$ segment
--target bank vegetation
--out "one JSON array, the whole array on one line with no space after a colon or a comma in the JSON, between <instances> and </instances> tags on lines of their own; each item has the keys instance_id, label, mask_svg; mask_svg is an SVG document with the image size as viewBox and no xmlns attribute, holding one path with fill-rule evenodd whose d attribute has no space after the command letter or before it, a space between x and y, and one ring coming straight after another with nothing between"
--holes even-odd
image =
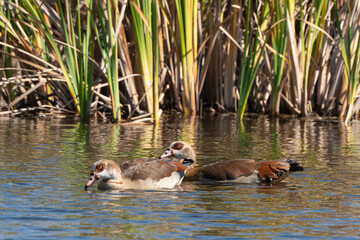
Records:
<instances>
[{"instance_id":1,"label":"bank vegetation","mask_svg":"<svg viewBox=\"0 0 360 240\"><path fill-rule=\"evenodd\" d=\"M246 112L264 113L269 115L292 114L300 116L336 116L347 122L358 115L360 104L359 92L360 8L359 0L319 0L315 1L301 0L268 1L254 0L197 0L76 0L68 1L38 0L0 0L0 116L15 116L21 114L40 114L50 116L79 116L84 123L92 119L108 121L159 121L162 112L171 110L180 111L185 115L194 114L206 111L236 112L240 121Z\"/></svg>"}]
</instances>

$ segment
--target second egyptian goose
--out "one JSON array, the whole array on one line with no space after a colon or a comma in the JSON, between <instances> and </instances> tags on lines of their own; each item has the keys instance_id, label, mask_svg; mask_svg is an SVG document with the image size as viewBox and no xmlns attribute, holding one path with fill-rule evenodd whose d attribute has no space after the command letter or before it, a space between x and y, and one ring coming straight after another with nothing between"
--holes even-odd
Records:
<instances>
[{"instance_id":1,"label":"second egyptian goose","mask_svg":"<svg viewBox=\"0 0 360 240\"><path fill-rule=\"evenodd\" d=\"M112 160L100 160L94 163L92 166L89 179L85 186L85 190L98 180L101 180L98 186L100 190L134 189L150 190L161 189L171 189L181 184L181 182L188 167L192 162L183 163L183 161L173 162L166 160L130 160L119 165Z\"/></svg>"},{"instance_id":2,"label":"second egyptian goose","mask_svg":"<svg viewBox=\"0 0 360 240\"><path fill-rule=\"evenodd\" d=\"M231 160L226 160L195 168L192 166L185 172L185 180L229 180L244 183L262 183L266 182L273 183L280 182L291 173L297 171L303 171L303 167L298 164L296 160L290 159L285 159L274 161L259 161L244 159L235 159ZM167 158L172 157L184 161L190 162L190 160L196 163L196 156L191 146L185 142L181 141L176 141L171 144L161 156L161 158Z\"/></svg>"}]
</instances>

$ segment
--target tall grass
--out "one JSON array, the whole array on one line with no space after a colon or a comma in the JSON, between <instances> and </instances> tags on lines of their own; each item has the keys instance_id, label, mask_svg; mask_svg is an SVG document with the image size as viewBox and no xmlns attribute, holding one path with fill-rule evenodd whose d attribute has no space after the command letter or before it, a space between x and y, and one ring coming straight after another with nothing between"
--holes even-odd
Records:
<instances>
[{"instance_id":1,"label":"tall grass","mask_svg":"<svg viewBox=\"0 0 360 240\"><path fill-rule=\"evenodd\" d=\"M195 60L197 56L197 1L189 0L175 0L177 15L179 30L180 51L180 55L182 66L182 76L183 78L182 82L183 88L182 94L183 108L185 115L191 114L196 112L196 91L197 63Z\"/></svg>"},{"instance_id":2,"label":"tall grass","mask_svg":"<svg viewBox=\"0 0 360 240\"><path fill-rule=\"evenodd\" d=\"M5 45L3 45L1 49L2 54L0 60L0 81L3 81L4 77L6 79L12 76L13 72L11 69L12 69L11 58L11 53L9 48ZM6 8L1 8L1 13L3 13L0 23L4 30L2 33L2 42L7 43L7 35L12 34L11 30L10 33L8 28L7 25L10 25L9 18L10 20L10 9ZM7 99L5 100L9 103L14 100L14 95L12 92L13 84L11 83L7 85L7 86L3 91L3 96Z\"/></svg>"},{"instance_id":3,"label":"tall grass","mask_svg":"<svg viewBox=\"0 0 360 240\"><path fill-rule=\"evenodd\" d=\"M348 123L352 117L356 90L358 84L360 67L360 61L359 57L360 47L360 39L359 35L360 31L357 26L357 24L354 24L355 19L359 19L359 12L356 12L356 8L354 8L349 1L347 8L348 10L348 21L346 31L346 40L340 25L340 20L336 1L334 1L334 10L336 18L336 24L339 35L340 46L343 59L344 63L344 77L346 82L347 88L347 103L348 101L345 123Z\"/></svg>"},{"instance_id":4,"label":"tall grass","mask_svg":"<svg viewBox=\"0 0 360 240\"><path fill-rule=\"evenodd\" d=\"M295 1L288 1L287 10L289 16L287 20L288 32L287 30L289 47L287 50L292 69L291 88L291 101L294 111L300 111L302 116L308 116L315 105L315 87L321 87L320 83L316 86L318 77L318 68L313 64L319 62L320 65L324 44L324 34L326 34L327 38L331 39L330 35L323 29L325 22L325 18L328 13L326 9L329 5L327 0L321 1L299 1L299 18L295 18L296 11L295 6ZM300 30L298 35L299 41L296 40L296 31L295 26L298 26ZM324 97L322 94L319 98ZM323 94L329 94L327 93L323 92Z\"/></svg>"},{"instance_id":5,"label":"tall grass","mask_svg":"<svg viewBox=\"0 0 360 240\"><path fill-rule=\"evenodd\" d=\"M91 94L92 69L92 65L89 60L89 55L81 54L82 50L91 56L90 35L90 21L88 17L87 22L88 26L83 40L82 35L77 36L74 29L72 19L65 16L60 4L55 6L59 9L60 16L59 19L61 19L59 25L63 26L64 40L66 42L61 42L61 46L65 49L65 57L60 53L59 46L53 35L53 29L50 29L48 19L44 12L39 7L35 1L24 1L21 10L27 14L20 14L18 23L22 23L27 22L24 27L19 24L17 25L19 32L14 32L21 40L27 51L28 51L32 61L37 62L33 64L27 60L21 58L20 61L36 68L43 69L42 64L51 65L46 62L51 60L46 53L48 53L47 47L39 48L45 44L47 44L55 59L62 69L62 73L67 83L76 109L80 116L82 121L87 121L89 114L89 110ZM29 95L29 91L34 90L43 85L41 80L37 85L24 93L17 99L13 101L10 105L11 106L22 100L25 96ZM33 34L35 40L26 44L26 39L32 39L27 34ZM70 14L71 8L68 4L65 9L65 14ZM49 93L48 85L45 85L42 93L45 94ZM41 62L38 60L41 55L46 60ZM80 14L77 19L80 23ZM31 23L32 27L27 26ZM77 49L82 46L81 50ZM80 33L80 25L78 33ZM91 7L91 4L87 7Z\"/></svg>"},{"instance_id":6,"label":"tall grass","mask_svg":"<svg viewBox=\"0 0 360 240\"><path fill-rule=\"evenodd\" d=\"M238 106L238 116L239 120L243 119L247 102L260 62L265 45L261 46L260 43L261 30L258 26L262 24L258 22L257 26L251 26L250 24L252 17L253 12L250 10L253 6L256 10L257 14L257 19L261 19L259 12L257 9L258 3L256 0L254 6L251 5L252 1L248 0L247 4L247 8L245 21L244 46L244 53L242 59L240 79L239 95Z\"/></svg>"},{"instance_id":7,"label":"tall grass","mask_svg":"<svg viewBox=\"0 0 360 240\"><path fill-rule=\"evenodd\" d=\"M85 0L53 2L36 0L10 1L0 1L0 93L3 98L1 115L32 111L39 111L50 115L59 111L79 114L82 121L97 119L117 121L148 121L150 116L158 122L161 110L178 109L186 114L208 111L237 111L239 120L243 118L246 112L252 112L276 115L289 113L306 116L344 116L347 124L360 109L360 100L357 95L360 88L358 79L360 42L357 26L360 13L360 1L294 0L279 1L247 0L228 1L154 0L93 1ZM134 71L142 75L134 80Z\"/></svg>"},{"instance_id":8,"label":"tall grass","mask_svg":"<svg viewBox=\"0 0 360 240\"><path fill-rule=\"evenodd\" d=\"M92 0L85 1L86 20L84 22L80 13L81 12L79 0L78 0L76 10L76 28L70 16L71 14L71 7L68 2L65 2L65 15L60 1L57 5L58 6L66 44L64 47L65 49L65 61L61 64L67 67L63 71L68 71L70 74L69 88L76 94L74 99L77 104L77 108L80 114L80 117L83 122L87 122L88 120L92 93L91 89L93 80L93 62L89 59L93 57L93 48L94 50L91 26ZM83 25L85 22L85 29L84 34L82 31ZM60 59L61 55L57 57Z\"/></svg>"},{"instance_id":9,"label":"tall grass","mask_svg":"<svg viewBox=\"0 0 360 240\"><path fill-rule=\"evenodd\" d=\"M79 91L77 81L78 80L76 74L72 77L70 72L73 71L73 72L77 71L75 66L70 62L68 66L59 48L61 46L57 44L53 34L53 30L51 29L42 9L39 8L36 1L24 1L24 7L33 18L34 16L33 24L38 28L39 32L42 36L49 47L56 61L62 70L63 77L65 79L72 97L76 110L81 114L81 110L79 102ZM69 37L64 41L68 40L68 43L63 43L68 51L68 58L71 53L73 46L72 44L76 44L76 41L72 43L70 42L69 35L66 24L70 24L70 22L66 23L64 19L60 20L63 25L63 30L65 29L66 33L65 34ZM61 6L57 5L61 11L63 14ZM69 61L76 59L70 57ZM69 8L66 9L69 10Z\"/></svg>"},{"instance_id":10,"label":"tall grass","mask_svg":"<svg viewBox=\"0 0 360 240\"><path fill-rule=\"evenodd\" d=\"M224 107L231 111L235 111L236 91L236 86L235 84L237 63L238 51L238 47L229 37L226 41L228 44L228 48L226 56L224 71ZM235 11L232 19L229 33L235 40L239 40L241 35L241 21L242 11ZM234 1L233 6L241 9L238 1Z\"/></svg>"},{"instance_id":11,"label":"tall grass","mask_svg":"<svg viewBox=\"0 0 360 240\"><path fill-rule=\"evenodd\" d=\"M106 15L104 14L101 1L97 1L97 10L99 22L99 27L94 24L93 28L95 31L99 49L104 60L105 70L111 98L112 120L116 122L121 120L121 114L120 95L119 86L118 79L119 81L118 64L118 32L116 31L120 16L118 8L118 1L114 0L105 1Z\"/></svg>"},{"instance_id":12,"label":"tall grass","mask_svg":"<svg viewBox=\"0 0 360 240\"><path fill-rule=\"evenodd\" d=\"M305 24L302 20L300 23L300 30L301 52L301 57L303 69L303 86L301 102L301 111L303 116L307 116L309 111L309 101L308 97L311 85L313 76L311 71L313 58L319 53L320 48L315 48L316 41L319 36L319 30L311 25L308 29L306 38L305 35ZM304 20L304 14L309 12L309 22L316 26L320 27L321 19L321 14L325 12L323 12L323 8L327 6L327 0L322 0L320 1L312 2L308 10L301 7L300 11L300 15ZM302 2L300 0L300 5Z\"/></svg>"},{"instance_id":13,"label":"tall grass","mask_svg":"<svg viewBox=\"0 0 360 240\"><path fill-rule=\"evenodd\" d=\"M138 63L141 67L141 69L147 102L147 107L148 111L153 113L154 121L158 121L159 114L158 91L158 75L159 57L157 17L157 0L137 0L131 2L130 6L132 17L134 24L133 24L138 54Z\"/></svg>"},{"instance_id":14,"label":"tall grass","mask_svg":"<svg viewBox=\"0 0 360 240\"><path fill-rule=\"evenodd\" d=\"M273 7L272 12L273 18L272 16L274 27L271 36L271 41L273 49L278 53L273 55L273 79L272 84L271 107L271 111L272 115L278 115L280 110L280 95L281 91L280 87L282 82L285 58L287 38L286 32L287 32L286 22L282 21L286 16L286 12L285 1L283 6L281 2L275 0L271 2Z\"/></svg>"},{"instance_id":15,"label":"tall grass","mask_svg":"<svg viewBox=\"0 0 360 240\"><path fill-rule=\"evenodd\" d=\"M79 114L82 122L87 122L89 115L89 111L91 100L91 92L93 73L92 61L88 59L92 57L92 51L93 47L91 41L91 21L92 1L85 1L85 11L88 12L85 22L86 31L82 34L82 17L80 14L80 2L78 1L76 6L77 10L76 19L71 18L72 12L72 8L67 1L63 7L61 0L55 4L58 11L61 21L60 23L64 34L64 42L59 45L56 42L58 41L54 38L53 31L48 24L47 20L43 14L41 9L33 1L31 5L27 5L27 8L37 13L37 15L42 24L45 41L51 46L50 48L56 58L56 60L61 67L68 86L74 101L76 109ZM63 47L65 58L61 52L59 46Z\"/></svg>"}]
</instances>

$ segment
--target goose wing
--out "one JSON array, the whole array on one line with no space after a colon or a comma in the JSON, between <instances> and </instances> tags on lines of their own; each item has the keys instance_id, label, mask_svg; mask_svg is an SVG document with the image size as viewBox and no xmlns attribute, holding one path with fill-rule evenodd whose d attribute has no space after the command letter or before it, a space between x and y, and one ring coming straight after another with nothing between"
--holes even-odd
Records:
<instances>
[{"instance_id":1,"label":"goose wing","mask_svg":"<svg viewBox=\"0 0 360 240\"><path fill-rule=\"evenodd\" d=\"M238 178L242 176L249 176L253 174L257 167L256 161L252 160L241 159L236 159L232 160L228 160L207 165L200 167L198 170L203 177L208 179L219 180L232 180Z\"/></svg>"},{"instance_id":2,"label":"goose wing","mask_svg":"<svg viewBox=\"0 0 360 240\"><path fill-rule=\"evenodd\" d=\"M140 164L137 164L129 168L123 172L123 176L126 178L131 179L132 181L140 179L144 180L148 179L152 179L154 181L158 181L163 178L168 177L174 172L178 172L183 175L183 173L187 168L187 166L185 166L180 163L172 163L167 161L157 160L153 160L151 161L146 161Z\"/></svg>"}]
</instances>

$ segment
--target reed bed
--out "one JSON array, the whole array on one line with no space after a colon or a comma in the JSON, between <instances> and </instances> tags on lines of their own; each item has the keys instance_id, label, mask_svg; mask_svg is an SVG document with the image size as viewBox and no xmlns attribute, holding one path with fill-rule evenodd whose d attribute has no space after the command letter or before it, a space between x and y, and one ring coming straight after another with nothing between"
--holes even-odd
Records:
<instances>
[{"instance_id":1,"label":"reed bed","mask_svg":"<svg viewBox=\"0 0 360 240\"><path fill-rule=\"evenodd\" d=\"M177 1L157 0L75 0L71 1L9 0L0 0L0 116L31 115L46 115L51 117L78 116L82 122L94 121L158 121L163 111L181 111L186 115L206 112L237 112L240 122L246 113L261 113L276 116L283 114L307 116L339 117L347 123L357 116L360 109L359 87L360 54L360 1L330 0L309 1L305 0L264 1L236 0L232 1L220 0Z\"/></svg>"}]
</instances>

